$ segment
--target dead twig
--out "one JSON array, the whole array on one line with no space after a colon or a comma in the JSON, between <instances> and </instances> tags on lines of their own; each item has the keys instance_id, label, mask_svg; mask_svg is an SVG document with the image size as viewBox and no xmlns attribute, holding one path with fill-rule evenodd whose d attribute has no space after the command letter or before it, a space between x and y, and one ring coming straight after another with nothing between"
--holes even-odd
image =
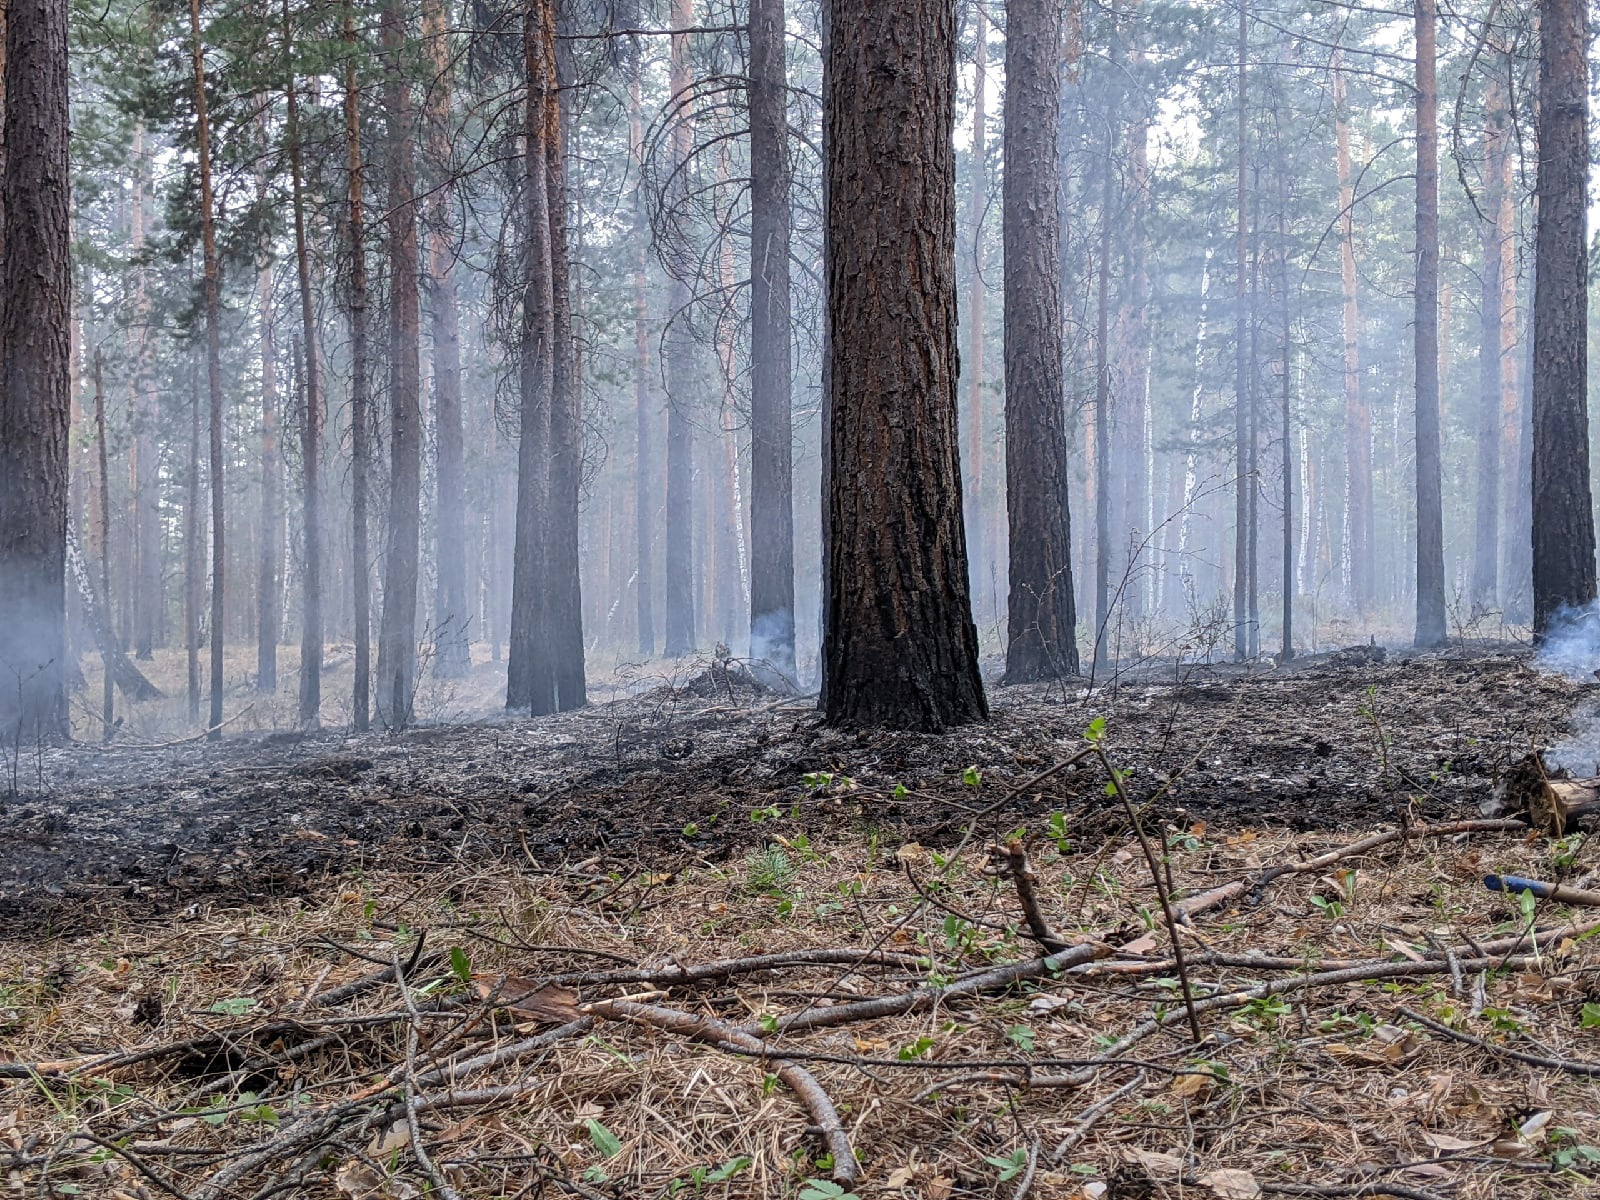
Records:
<instances>
[{"instance_id":1,"label":"dead twig","mask_svg":"<svg viewBox=\"0 0 1600 1200\"><path fill-rule=\"evenodd\" d=\"M1074 1126L1055 1148L1052 1154L1052 1160L1059 1163L1084 1139L1101 1117L1119 1102L1139 1089L1147 1078L1145 1070L1140 1070L1131 1080L1083 1111Z\"/></svg>"},{"instance_id":2,"label":"dead twig","mask_svg":"<svg viewBox=\"0 0 1600 1200\"><path fill-rule=\"evenodd\" d=\"M1070 944L1055 931L1043 913L1035 884L1036 877L1027 853L1020 840L1010 839L1003 848L1003 857L1008 862L1013 883L1030 935L1049 952L1058 952L1068 948Z\"/></svg>"},{"instance_id":3,"label":"dead twig","mask_svg":"<svg viewBox=\"0 0 1600 1200\"><path fill-rule=\"evenodd\" d=\"M621 1000L595 1002L584 1007L592 1014L649 1026L705 1043L763 1057L766 1047L759 1039L723 1021L657 1005ZM834 1182L849 1188L857 1182L859 1167L835 1106L814 1076L795 1062L775 1061L774 1074L796 1094L819 1129L833 1161L832 1177Z\"/></svg>"},{"instance_id":4,"label":"dead twig","mask_svg":"<svg viewBox=\"0 0 1600 1200\"><path fill-rule=\"evenodd\" d=\"M1600 1077L1600 1063L1535 1055L1490 1043L1485 1040L1450 1027L1414 1010L1402 1006L1397 1010L1403 1015L1450 1039L1478 1048L1494 1055L1511 1058L1528 1064L1588 1077Z\"/></svg>"}]
</instances>

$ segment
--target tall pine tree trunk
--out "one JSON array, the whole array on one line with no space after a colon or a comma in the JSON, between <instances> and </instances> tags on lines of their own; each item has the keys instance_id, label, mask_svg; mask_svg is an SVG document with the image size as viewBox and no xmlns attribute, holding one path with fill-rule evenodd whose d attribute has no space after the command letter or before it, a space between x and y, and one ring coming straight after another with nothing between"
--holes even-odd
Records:
<instances>
[{"instance_id":1,"label":"tall pine tree trunk","mask_svg":"<svg viewBox=\"0 0 1600 1200\"><path fill-rule=\"evenodd\" d=\"M210 695L209 738L220 739L223 713L223 676L225 552L223 425L220 337L220 268L216 243L209 122L199 0L190 0L190 27L193 68L203 254L203 294L209 422L208 458L210 483L212 572L210 616Z\"/></svg>"},{"instance_id":2,"label":"tall pine tree trunk","mask_svg":"<svg viewBox=\"0 0 1600 1200\"><path fill-rule=\"evenodd\" d=\"M352 527L351 542L354 641L353 724L360 733L370 728L371 702L371 555L369 541L369 473L371 466L370 432L372 419L368 378L368 299L364 194L364 170L360 131L360 92L357 74L357 45L351 5L345 4L342 39L346 56L344 67L344 101L350 277L348 307L351 362L350 394Z\"/></svg>"},{"instance_id":3,"label":"tall pine tree trunk","mask_svg":"<svg viewBox=\"0 0 1600 1200\"><path fill-rule=\"evenodd\" d=\"M390 0L382 12L380 40L385 56L387 231L390 290L388 332L390 438L390 471L383 595L380 621L376 707L378 715L390 728L405 728L412 719L412 696L416 671L416 617L420 540L421 451L419 261L414 183L414 128L405 9L399 0Z\"/></svg>"},{"instance_id":4,"label":"tall pine tree trunk","mask_svg":"<svg viewBox=\"0 0 1600 1200\"><path fill-rule=\"evenodd\" d=\"M1062 15L1056 0L1011 0L1007 11L1004 112L1003 240L1004 244L1007 508L1009 519L1009 573L1007 682L1024 682L1078 673L1067 487L1069 474L1065 422L1058 207L1060 200L1058 144Z\"/></svg>"},{"instance_id":5,"label":"tall pine tree trunk","mask_svg":"<svg viewBox=\"0 0 1600 1200\"><path fill-rule=\"evenodd\" d=\"M256 302L260 334L260 357L262 398L259 467L261 475L261 508L259 519L257 610L257 692L271 696L277 689L277 649L281 631L281 578L279 552L282 539L281 467L278 440L279 412L276 341L273 307L275 270L270 257L263 256L258 265ZM258 174L258 202L265 205L267 184L265 171ZM266 121L260 121L264 135ZM267 106L262 98L263 114Z\"/></svg>"},{"instance_id":6,"label":"tall pine tree trunk","mask_svg":"<svg viewBox=\"0 0 1600 1200\"><path fill-rule=\"evenodd\" d=\"M292 60L293 47L288 2L284 0L285 49L290 58L286 83L287 132L296 259L301 318L301 344L296 353L296 376L303 397L301 430L303 549L301 617L301 640L298 723L305 730L318 728L320 721L323 630L321 492L319 475L323 418L316 348L316 326L305 221L305 204L300 137L298 92Z\"/></svg>"},{"instance_id":7,"label":"tall pine tree trunk","mask_svg":"<svg viewBox=\"0 0 1600 1200\"><path fill-rule=\"evenodd\" d=\"M656 649L654 610L654 516L658 501L652 482L656 473L654 465L655 419L651 404L647 269L649 226L642 183L643 169L642 62L637 39L630 39L629 66L629 147L634 173L632 238L634 357L632 386L635 421L634 497L637 647L641 656L652 657Z\"/></svg>"},{"instance_id":8,"label":"tall pine tree trunk","mask_svg":"<svg viewBox=\"0 0 1600 1200\"><path fill-rule=\"evenodd\" d=\"M507 708L542 715L556 710L555 665L549 638L544 577L548 518L551 394L553 375L553 288L551 274L549 197L546 142L554 24L548 0L525 0L523 19L523 63L525 83L525 121L522 176L523 286L519 381L520 426L511 618L508 651Z\"/></svg>"},{"instance_id":9,"label":"tall pine tree trunk","mask_svg":"<svg viewBox=\"0 0 1600 1200\"><path fill-rule=\"evenodd\" d=\"M687 328L691 295L687 282L675 276L671 289L669 327L664 343L668 396L665 592L665 652L670 656L686 655L695 649L697 638L694 586L695 507L693 501L694 427L691 411L692 395L699 383L695 366L695 350ZM688 59L688 34L674 31L670 45L670 101L675 110L671 136L673 168L677 186L685 188L693 133L687 110L692 79ZM693 0L672 0L672 29L686 30L694 25Z\"/></svg>"},{"instance_id":10,"label":"tall pine tree trunk","mask_svg":"<svg viewBox=\"0 0 1600 1200\"><path fill-rule=\"evenodd\" d=\"M1567 609L1590 605L1596 598L1596 552L1590 476L1587 398L1587 212L1588 128L1587 9L1582 0L1540 0L1540 74L1532 424L1532 532L1533 625L1536 637L1547 633Z\"/></svg>"},{"instance_id":11,"label":"tall pine tree trunk","mask_svg":"<svg viewBox=\"0 0 1600 1200\"><path fill-rule=\"evenodd\" d=\"M1237 130L1237 153L1234 426L1235 439L1233 605L1234 659L1243 661L1248 652L1249 466L1249 422L1248 418L1250 355L1249 338L1249 246L1247 196L1248 182L1248 51L1249 5L1241 0L1238 25Z\"/></svg>"},{"instance_id":12,"label":"tall pine tree trunk","mask_svg":"<svg viewBox=\"0 0 1600 1200\"><path fill-rule=\"evenodd\" d=\"M435 673L446 678L462 677L471 667L472 605L467 573L466 480L459 317L451 224L454 219L454 188L450 180L450 118L452 103L452 63L447 26L447 0L423 0L422 19L431 79L427 94L427 137L432 168L439 176L432 184L429 202L429 289L436 432L435 484L437 492L435 524L436 590L434 607Z\"/></svg>"},{"instance_id":13,"label":"tall pine tree trunk","mask_svg":"<svg viewBox=\"0 0 1600 1200\"><path fill-rule=\"evenodd\" d=\"M1415 0L1415 18L1417 55L1416 82L1417 157L1416 214L1417 259L1415 288L1416 456L1417 515L1416 576L1416 645L1437 646L1446 640L1440 412L1438 310L1439 288L1436 51L1436 12L1434 0Z\"/></svg>"},{"instance_id":14,"label":"tall pine tree trunk","mask_svg":"<svg viewBox=\"0 0 1600 1200\"><path fill-rule=\"evenodd\" d=\"M971 586L981 596L986 585L989 565L997 549L986 535L985 512L985 332L986 292L983 225L988 206L987 137L988 44L990 31L986 0L972 5L974 24L974 83L967 222L970 241L968 261L966 352L960 363L966 399L966 438L962 462L967 488L966 518L969 564L975 575Z\"/></svg>"},{"instance_id":15,"label":"tall pine tree trunk","mask_svg":"<svg viewBox=\"0 0 1600 1200\"><path fill-rule=\"evenodd\" d=\"M1336 59L1333 80L1333 97L1335 109L1341 267L1346 480L1346 512L1349 586L1358 614L1368 614L1374 599L1375 559L1374 545L1371 411L1363 390L1360 367L1360 327L1353 231L1354 196L1350 147L1349 116L1342 59Z\"/></svg>"},{"instance_id":16,"label":"tall pine tree trunk","mask_svg":"<svg viewBox=\"0 0 1600 1200\"><path fill-rule=\"evenodd\" d=\"M160 451L156 435L159 411L153 378L153 338L151 333L148 270L141 261L135 264L133 318L135 326L134 374L135 408L135 554L137 579L134 588L134 656L148 662L156 645L165 643L165 606L160 515ZM145 248L151 155L142 123L135 126L133 153L133 194L130 254L141 256Z\"/></svg>"},{"instance_id":17,"label":"tall pine tree trunk","mask_svg":"<svg viewBox=\"0 0 1600 1200\"><path fill-rule=\"evenodd\" d=\"M586 696L580 567L580 507L582 480L582 391L574 340L572 280L567 179L569 89L574 86L576 73L570 57L570 41L557 40L553 55L556 87L547 94L546 143L552 298L552 382L550 420L550 482L546 576L548 616L556 686L555 707L562 712L585 706ZM569 35L571 0L555 0L561 9L559 29Z\"/></svg>"},{"instance_id":18,"label":"tall pine tree trunk","mask_svg":"<svg viewBox=\"0 0 1600 1200\"><path fill-rule=\"evenodd\" d=\"M825 100L830 457L827 504L826 715L830 722L935 730L987 717L970 604L958 451L953 119L955 0L883 0L870 5L834 6L827 35ZM885 257L884 245L904 250Z\"/></svg>"},{"instance_id":19,"label":"tall pine tree trunk","mask_svg":"<svg viewBox=\"0 0 1600 1200\"><path fill-rule=\"evenodd\" d=\"M1506 93L1504 83L1497 70L1490 71L1485 100L1483 237L1482 294L1480 305L1480 388L1477 439L1477 471L1474 551L1471 582L1472 615L1481 616L1494 608L1498 599L1499 517L1501 478L1503 380L1507 355L1502 343L1502 235L1501 212L1505 200L1504 167L1509 162Z\"/></svg>"},{"instance_id":20,"label":"tall pine tree trunk","mask_svg":"<svg viewBox=\"0 0 1600 1200\"><path fill-rule=\"evenodd\" d=\"M794 529L791 396L790 197L792 183L787 122L787 79L783 0L752 0L750 7L751 240L751 414L752 440L750 484L750 654L792 680L795 674Z\"/></svg>"}]
</instances>

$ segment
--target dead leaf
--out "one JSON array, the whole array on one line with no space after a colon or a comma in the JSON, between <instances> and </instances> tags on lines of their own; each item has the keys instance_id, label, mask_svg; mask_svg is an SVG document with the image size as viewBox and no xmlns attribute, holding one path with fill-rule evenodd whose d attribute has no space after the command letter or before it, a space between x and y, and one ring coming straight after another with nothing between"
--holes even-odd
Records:
<instances>
[{"instance_id":1,"label":"dead leaf","mask_svg":"<svg viewBox=\"0 0 1600 1200\"><path fill-rule=\"evenodd\" d=\"M480 999L505 1009L516 1016L563 1024L578 1019L581 1015L576 1006L578 997L572 990L556 985L539 985L536 981L514 977L510 977L497 981L474 978L474 987Z\"/></svg>"},{"instance_id":2,"label":"dead leaf","mask_svg":"<svg viewBox=\"0 0 1600 1200\"><path fill-rule=\"evenodd\" d=\"M1491 1136L1472 1139L1466 1139L1424 1130L1421 1135L1423 1141L1436 1150L1447 1152L1460 1152L1480 1147L1493 1140Z\"/></svg>"},{"instance_id":3,"label":"dead leaf","mask_svg":"<svg viewBox=\"0 0 1600 1200\"><path fill-rule=\"evenodd\" d=\"M953 1191L954 1179L943 1176L935 1176L927 1182L923 1189L923 1193L927 1200L948 1200Z\"/></svg>"},{"instance_id":4,"label":"dead leaf","mask_svg":"<svg viewBox=\"0 0 1600 1200\"><path fill-rule=\"evenodd\" d=\"M1155 949L1157 945L1156 939L1152 936L1147 934L1125 944L1117 948L1119 953L1135 955L1144 955Z\"/></svg>"},{"instance_id":5,"label":"dead leaf","mask_svg":"<svg viewBox=\"0 0 1600 1200\"><path fill-rule=\"evenodd\" d=\"M1221 1168L1200 1176L1200 1183L1208 1188L1222 1200L1252 1200L1261 1194L1261 1188L1251 1173L1245 1170L1229 1168Z\"/></svg>"},{"instance_id":6,"label":"dead leaf","mask_svg":"<svg viewBox=\"0 0 1600 1200\"><path fill-rule=\"evenodd\" d=\"M1128 1151L1133 1160L1139 1163L1153 1177L1172 1177L1181 1175L1184 1168L1183 1160L1176 1155L1133 1148Z\"/></svg>"},{"instance_id":7,"label":"dead leaf","mask_svg":"<svg viewBox=\"0 0 1600 1200\"><path fill-rule=\"evenodd\" d=\"M1182 1098L1194 1098L1204 1095L1213 1087L1214 1079L1210 1074L1179 1074L1174 1080L1169 1090L1172 1095Z\"/></svg>"},{"instance_id":8,"label":"dead leaf","mask_svg":"<svg viewBox=\"0 0 1600 1200\"><path fill-rule=\"evenodd\" d=\"M383 1194L385 1178L381 1173L360 1160L354 1160L344 1164L336 1173L334 1182L338 1191L352 1200L375 1200Z\"/></svg>"},{"instance_id":9,"label":"dead leaf","mask_svg":"<svg viewBox=\"0 0 1600 1200\"><path fill-rule=\"evenodd\" d=\"M892 1190L905 1187L915 1179L917 1172L912 1166L902 1166L891 1172L885 1181L885 1187Z\"/></svg>"},{"instance_id":10,"label":"dead leaf","mask_svg":"<svg viewBox=\"0 0 1600 1200\"><path fill-rule=\"evenodd\" d=\"M1106 1182L1097 1180L1085 1183L1080 1191L1084 1200L1100 1200L1108 1194L1109 1186Z\"/></svg>"},{"instance_id":11,"label":"dead leaf","mask_svg":"<svg viewBox=\"0 0 1600 1200\"><path fill-rule=\"evenodd\" d=\"M403 1148L410 1144L409 1129L404 1121L400 1121L374 1135L368 1145L367 1152L372 1158L381 1159L395 1150Z\"/></svg>"}]
</instances>

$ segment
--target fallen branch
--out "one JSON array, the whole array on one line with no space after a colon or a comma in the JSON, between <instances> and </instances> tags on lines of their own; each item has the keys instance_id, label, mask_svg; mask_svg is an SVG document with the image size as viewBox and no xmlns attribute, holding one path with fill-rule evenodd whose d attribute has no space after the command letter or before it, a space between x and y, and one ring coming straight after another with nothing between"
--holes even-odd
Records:
<instances>
[{"instance_id":1,"label":"fallen branch","mask_svg":"<svg viewBox=\"0 0 1600 1200\"><path fill-rule=\"evenodd\" d=\"M822 1008L815 1008L778 1018L774 1029L746 1026L739 1027L742 1032L755 1036L770 1032L784 1033L823 1028L920 1011L954 998L1009 986L1015 983L1057 973L1069 967L1110 956L1113 950L1102 943L1086 940L1060 953L995 968L944 986L928 986L894 996L881 997Z\"/></svg>"},{"instance_id":2,"label":"fallen branch","mask_svg":"<svg viewBox=\"0 0 1600 1200\"><path fill-rule=\"evenodd\" d=\"M1117 1103L1137 1090L1146 1080L1146 1072L1141 1070L1131 1080L1085 1110L1073 1127L1053 1151L1053 1161L1060 1162L1084 1139L1099 1119Z\"/></svg>"},{"instance_id":3,"label":"fallen branch","mask_svg":"<svg viewBox=\"0 0 1600 1200\"><path fill-rule=\"evenodd\" d=\"M1008 864L1012 881L1030 934L1047 952L1056 953L1069 948L1070 943L1054 930L1042 910L1035 885L1036 877L1026 851L1019 839L1010 839L997 857L1003 857Z\"/></svg>"},{"instance_id":4,"label":"fallen branch","mask_svg":"<svg viewBox=\"0 0 1600 1200\"><path fill-rule=\"evenodd\" d=\"M926 960L915 955L869 950L841 948L790 951L750 957L718 960L687 966L676 964L662 967L567 973L538 978L543 985L604 985L641 983L666 988L724 980L732 977L795 966L822 965L884 965L914 969L926 966Z\"/></svg>"},{"instance_id":5,"label":"fallen branch","mask_svg":"<svg viewBox=\"0 0 1600 1200\"><path fill-rule=\"evenodd\" d=\"M597 1001L584 1007L590 1014L648 1026L741 1053L762 1056L766 1048L761 1040L726 1022L661 1006L622 1000ZM813 1075L797 1063L779 1060L775 1062L774 1072L798 1097L819 1129L833 1163L832 1180L846 1188L853 1187L859 1175L859 1167L837 1111L831 1100Z\"/></svg>"},{"instance_id":6,"label":"fallen branch","mask_svg":"<svg viewBox=\"0 0 1600 1200\"><path fill-rule=\"evenodd\" d=\"M1579 1060L1564 1059L1535 1055L1490 1043L1477 1037L1455 1029L1402 1005L1398 1011L1405 1016L1448 1038L1480 1049L1491 1054L1510 1058L1528 1064L1588 1077L1600 1077L1600 1064Z\"/></svg>"}]
</instances>

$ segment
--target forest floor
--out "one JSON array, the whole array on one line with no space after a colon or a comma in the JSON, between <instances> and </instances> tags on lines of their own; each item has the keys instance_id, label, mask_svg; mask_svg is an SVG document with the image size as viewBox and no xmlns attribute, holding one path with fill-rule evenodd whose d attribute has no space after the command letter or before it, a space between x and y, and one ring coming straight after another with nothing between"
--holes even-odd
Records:
<instances>
[{"instance_id":1,"label":"forest floor","mask_svg":"<svg viewBox=\"0 0 1600 1200\"><path fill-rule=\"evenodd\" d=\"M1552 840L1483 816L1499 771L1542 746L1587 775L1600 686L1537 670L1516 647L1485 644L1425 655L1331 654L1273 667L1151 665L1097 689L995 689L993 721L944 736L829 731L806 703L764 691L735 667L701 665L673 683L555 718L425 726L398 734L269 737L13 752L0 791L0 1171L21 1194L126 1197L692 1196L923 1197L1567 1196L1600 1189L1600 961L1584 910L1486 891L1488 871L1582 882L1600 863L1583 832ZM1104 718L1103 748L1140 816L1136 829L1084 733ZM1161 892L1186 912L1176 964ZM1140 828L1166 859L1159 893L1141 848ZM1186 977L1202 1039L1190 1033Z\"/></svg>"}]
</instances>

